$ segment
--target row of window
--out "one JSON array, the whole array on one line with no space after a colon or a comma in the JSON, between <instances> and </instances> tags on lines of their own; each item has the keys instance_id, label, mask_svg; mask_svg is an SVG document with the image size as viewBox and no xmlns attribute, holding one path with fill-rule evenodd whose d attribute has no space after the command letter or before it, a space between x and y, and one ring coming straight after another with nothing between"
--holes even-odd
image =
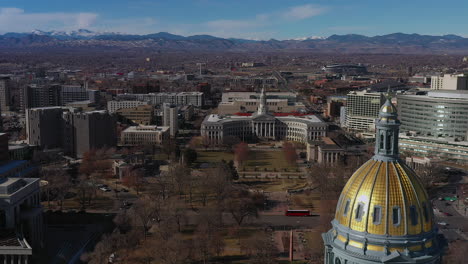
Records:
<instances>
[{"instance_id":1,"label":"row of window","mask_svg":"<svg viewBox=\"0 0 468 264\"><path fill-rule=\"evenodd\" d=\"M372 224L377 225L381 223L382 213L382 207L376 204L373 209L372 216ZM396 226L400 225L401 221L401 210L399 206L394 206L392 209L392 223ZM410 220L412 225L417 225L419 217L418 215L418 211L414 205L409 206L409 212ZM355 220L359 222L362 218L365 212L364 209L365 205L363 202L359 202L356 208L355 215ZM424 220L427 222L429 219L429 205L423 201L422 205ZM346 217L349 211L350 202L350 198L346 202L343 214Z\"/></svg>"}]
</instances>

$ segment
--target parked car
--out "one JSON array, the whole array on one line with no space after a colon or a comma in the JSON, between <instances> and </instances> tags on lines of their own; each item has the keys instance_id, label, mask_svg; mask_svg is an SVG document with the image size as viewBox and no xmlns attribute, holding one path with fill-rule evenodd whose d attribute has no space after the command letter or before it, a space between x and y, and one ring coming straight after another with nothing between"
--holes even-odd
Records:
<instances>
[{"instance_id":1,"label":"parked car","mask_svg":"<svg viewBox=\"0 0 468 264\"><path fill-rule=\"evenodd\" d=\"M445 222L438 222L439 225L443 226L447 226L449 224Z\"/></svg>"},{"instance_id":2,"label":"parked car","mask_svg":"<svg viewBox=\"0 0 468 264\"><path fill-rule=\"evenodd\" d=\"M112 190L108 187L103 187L99 188L99 189L105 192L109 192Z\"/></svg>"}]
</instances>

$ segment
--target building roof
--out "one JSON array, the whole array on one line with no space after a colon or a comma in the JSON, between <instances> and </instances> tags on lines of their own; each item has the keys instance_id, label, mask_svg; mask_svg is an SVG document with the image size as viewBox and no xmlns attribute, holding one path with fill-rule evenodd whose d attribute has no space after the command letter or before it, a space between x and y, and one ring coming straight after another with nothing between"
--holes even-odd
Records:
<instances>
[{"instance_id":1,"label":"building roof","mask_svg":"<svg viewBox=\"0 0 468 264\"><path fill-rule=\"evenodd\" d=\"M0 166L0 175L1 175L20 166L21 166L28 162L25 160L14 160Z\"/></svg>"},{"instance_id":2,"label":"building roof","mask_svg":"<svg viewBox=\"0 0 468 264\"><path fill-rule=\"evenodd\" d=\"M170 127L166 126L131 126L126 129L122 132L128 132L147 133L162 132L166 131L170 129Z\"/></svg>"},{"instance_id":3,"label":"building roof","mask_svg":"<svg viewBox=\"0 0 468 264\"><path fill-rule=\"evenodd\" d=\"M312 123L326 123L315 115L294 113L276 113L271 116L279 120L288 121L294 121ZM240 113L240 114L229 116L224 116L215 114L211 114L205 118L204 123L221 123L233 121L247 120L252 120L258 117L258 115L254 115L250 113Z\"/></svg>"}]
</instances>

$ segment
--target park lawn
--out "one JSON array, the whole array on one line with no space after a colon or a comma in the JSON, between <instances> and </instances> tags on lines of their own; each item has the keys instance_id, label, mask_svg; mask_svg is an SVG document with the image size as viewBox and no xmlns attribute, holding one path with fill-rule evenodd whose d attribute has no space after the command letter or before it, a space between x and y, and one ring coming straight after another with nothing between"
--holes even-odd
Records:
<instances>
[{"instance_id":1,"label":"park lawn","mask_svg":"<svg viewBox=\"0 0 468 264\"><path fill-rule=\"evenodd\" d=\"M248 179L243 179L238 181L238 183L248 185L250 188L262 190L266 192L274 192L281 191L294 190L303 188L307 186L307 181L304 179L282 179L270 180Z\"/></svg>"},{"instance_id":2,"label":"park lawn","mask_svg":"<svg viewBox=\"0 0 468 264\"><path fill-rule=\"evenodd\" d=\"M227 256L243 255L245 254L241 251L242 240L248 239L249 237L253 237L259 233L261 232L261 231L257 229L246 228L241 228L238 232L240 233L236 234L229 234L229 232L226 233L224 237L225 247L225 249L222 255ZM239 243L239 238L240 239L240 244Z\"/></svg>"},{"instance_id":3,"label":"park lawn","mask_svg":"<svg viewBox=\"0 0 468 264\"><path fill-rule=\"evenodd\" d=\"M197 163L218 163L224 160L227 162L234 159L234 154L232 153L220 151L197 151Z\"/></svg>"},{"instance_id":4,"label":"park lawn","mask_svg":"<svg viewBox=\"0 0 468 264\"><path fill-rule=\"evenodd\" d=\"M114 200L111 198L98 193L96 197L92 200L91 205L86 205L86 210L111 210L114 208ZM64 210L80 210L81 208L79 201L77 197L76 197L64 200L63 207Z\"/></svg>"},{"instance_id":5,"label":"park lawn","mask_svg":"<svg viewBox=\"0 0 468 264\"><path fill-rule=\"evenodd\" d=\"M284 151L266 151L260 150L262 151L250 151L247 160L239 167L242 171L245 167L245 170L249 171L253 171L256 169L259 171L265 171L266 168L268 172L269 171L274 171L275 168L279 172L286 169L290 172L294 172L297 168L296 164L291 165L286 161Z\"/></svg>"}]
</instances>

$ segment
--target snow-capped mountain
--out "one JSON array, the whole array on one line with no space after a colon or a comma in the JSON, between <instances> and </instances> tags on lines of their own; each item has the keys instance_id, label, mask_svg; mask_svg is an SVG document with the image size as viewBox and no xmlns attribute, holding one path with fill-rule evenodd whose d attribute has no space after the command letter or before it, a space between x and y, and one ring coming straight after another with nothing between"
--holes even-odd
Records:
<instances>
[{"instance_id":1,"label":"snow-capped mountain","mask_svg":"<svg viewBox=\"0 0 468 264\"><path fill-rule=\"evenodd\" d=\"M56 30L49 31L45 31L36 29L31 32L32 35L48 36L53 37L59 39L85 39L92 38L97 36L106 35L117 35L120 33L110 32L96 32L86 29L81 29L69 31L54 31Z\"/></svg>"},{"instance_id":2,"label":"snow-capped mountain","mask_svg":"<svg viewBox=\"0 0 468 264\"><path fill-rule=\"evenodd\" d=\"M323 40L327 38L328 37L320 36L312 36L308 37L303 37L291 39L294 40L300 41L309 40Z\"/></svg>"}]
</instances>

